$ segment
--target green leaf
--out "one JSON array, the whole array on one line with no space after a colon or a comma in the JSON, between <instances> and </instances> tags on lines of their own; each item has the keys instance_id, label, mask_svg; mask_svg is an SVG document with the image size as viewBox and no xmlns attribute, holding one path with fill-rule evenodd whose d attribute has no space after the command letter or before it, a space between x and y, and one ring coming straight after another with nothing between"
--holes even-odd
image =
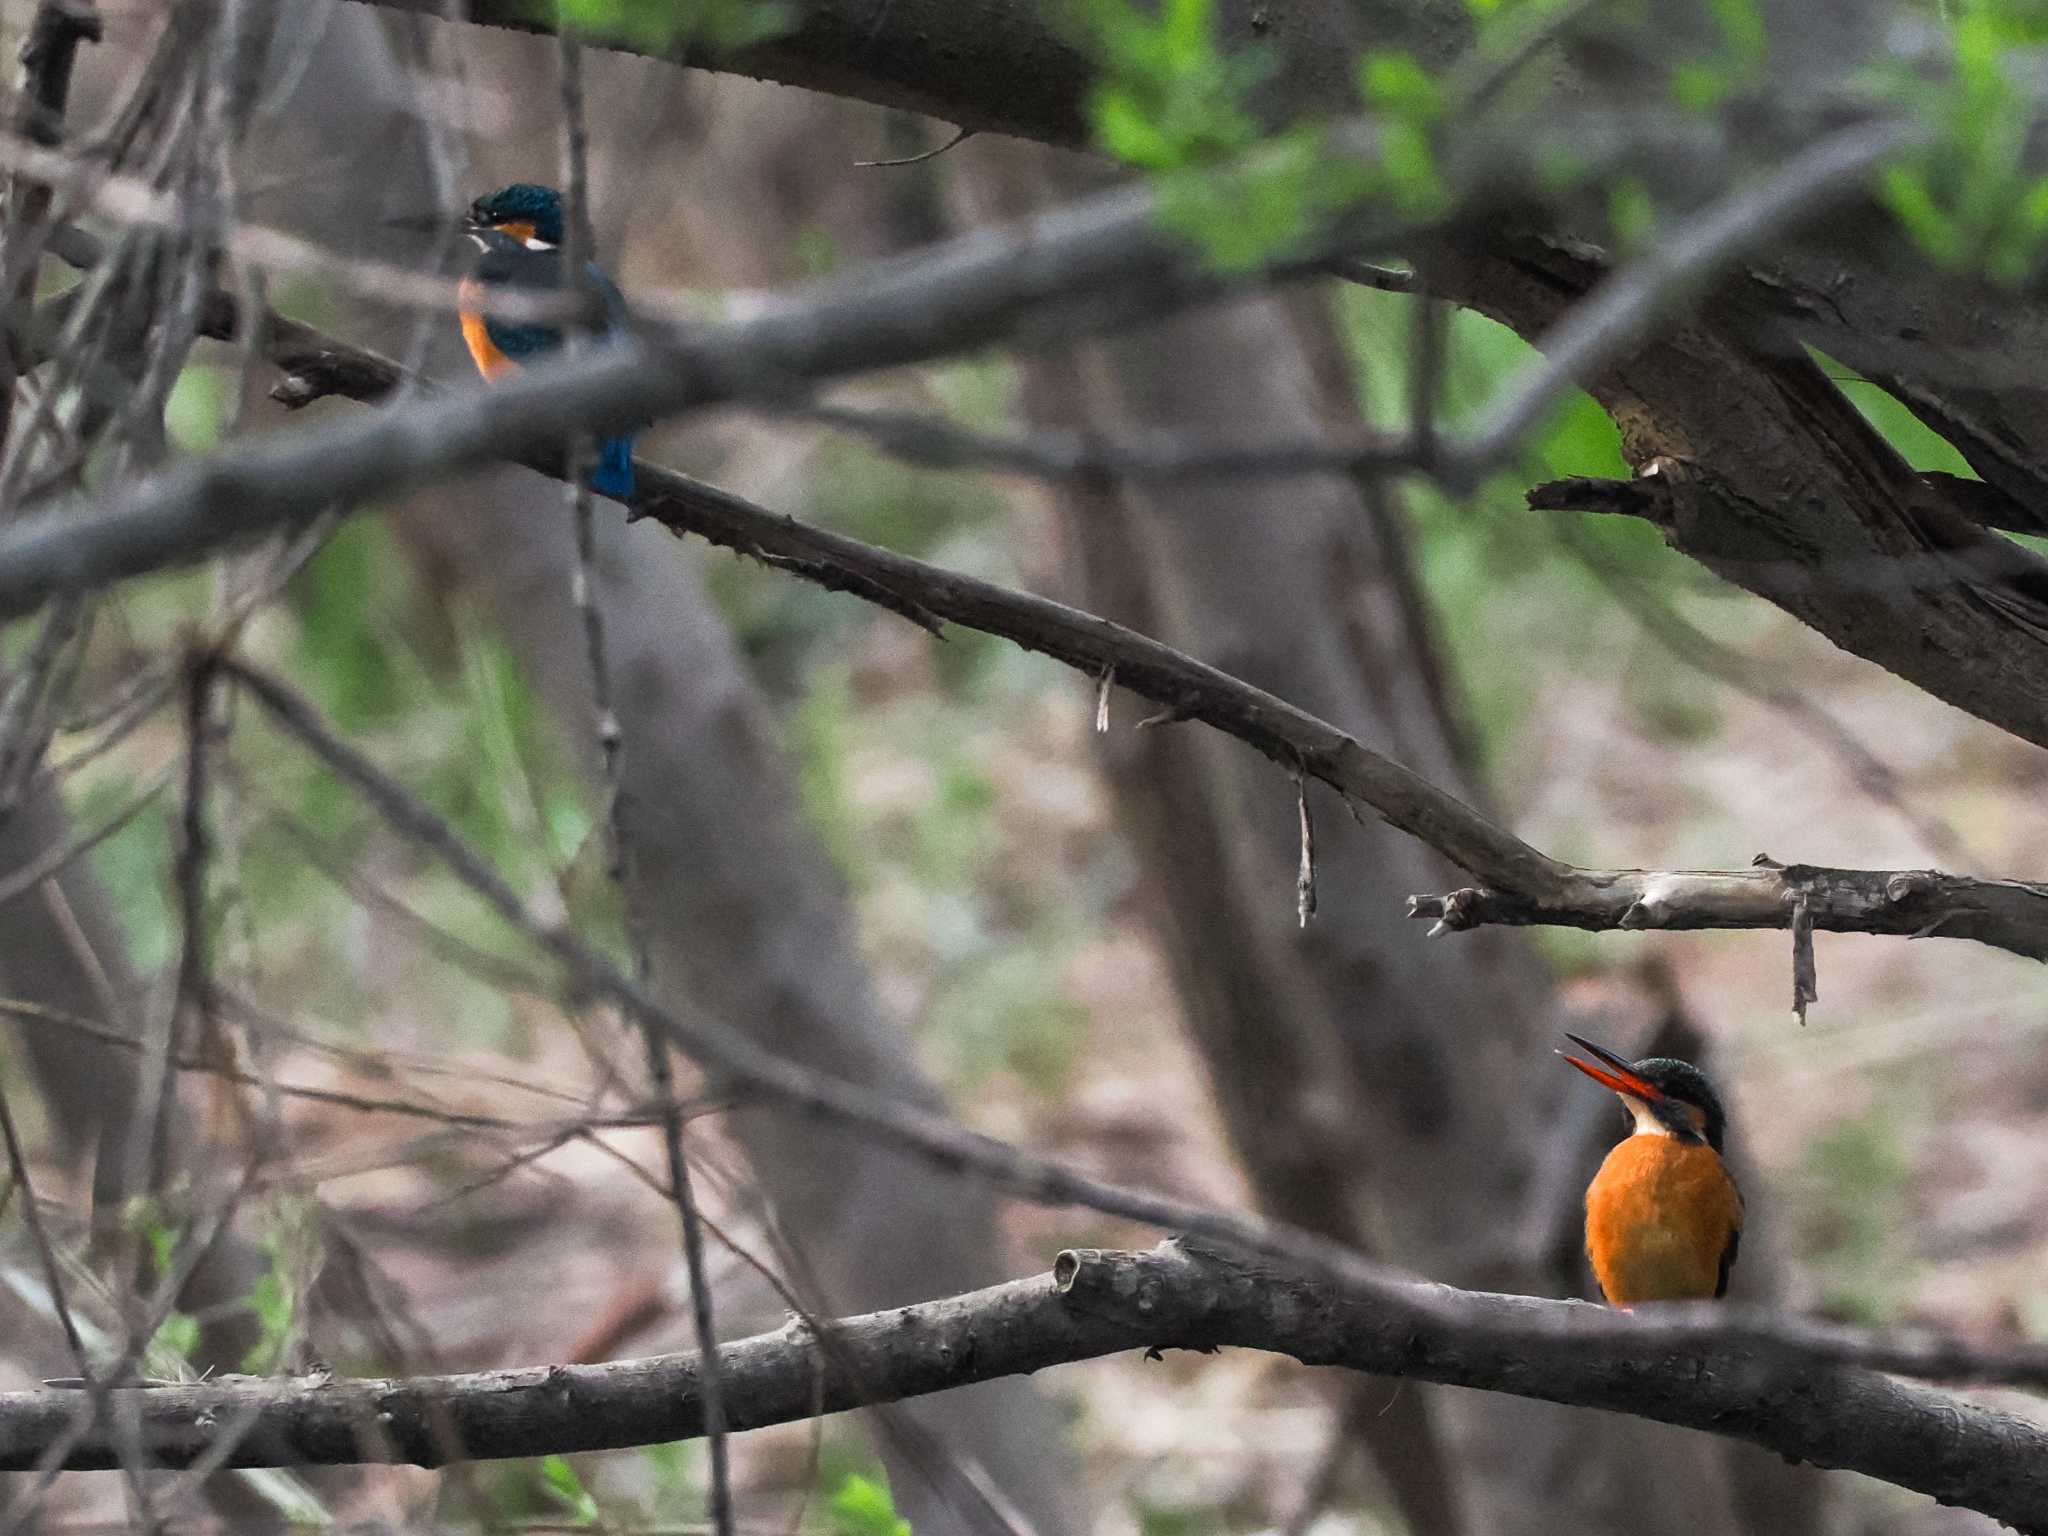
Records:
<instances>
[{"instance_id":1,"label":"green leaf","mask_svg":"<svg viewBox=\"0 0 2048 1536\"><path fill-rule=\"evenodd\" d=\"M1897 165L1884 168L1878 182L1878 193L1909 236L1924 253L1941 265L1952 267L1961 264L1962 244L1954 225L1936 199L1924 167Z\"/></svg>"},{"instance_id":2,"label":"green leaf","mask_svg":"<svg viewBox=\"0 0 2048 1536\"><path fill-rule=\"evenodd\" d=\"M198 1319L187 1314L173 1311L164 1321L151 1340L150 1350L163 1352L182 1360L189 1360L197 1350L201 1339L201 1329Z\"/></svg>"},{"instance_id":3,"label":"green leaf","mask_svg":"<svg viewBox=\"0 0 2048 1536\"><path fill-rule=\"evenodd\" d=\"M830 1499L830 1509L840 1536L911 1536L911 1525L896 1513L891 1493L885 1483L857 1474L849 1474Z\"/></svg>"},{"instance_id":4,"label":"green leaf","mask_svg":"<svg viewBox=\"0 0 2048 1536\"><path fill-rule=\"evenodd\" d=\"M1398 50L1379 50L1365 54L1358 66L1359 91L1367 103L1383 112L1390 113L1410 123L1425 124L1436 121L1446 106L1441 86L1411 54Z\"/></svg>"},{"instance_id":5,"label":"green leaf","mask_svg":"<svg viewBox=\"0 0 2048 1536\"><path fill-rule=\"evenodd\" d=\"M569 1513L575 1524L595 1524L599 1518L599 1510L595 1499L583 1486L574 1468L564 1456L552 1455L543 1459L539 1469L542 1483Z\"/></svg>"},{"instance_id":6,"label":"green leaf","mask_svg":"<svg viewBox=\"0 0 2048 1536\"><path fill-rule=\"evenodd\" d=\"M528 13L542 23L557 23L594 40L611 40L646 51L667 51L694 45L718 57L770 40L794 27L797 12L786 0L529 0Z\"/></svg>"}]
</instances>

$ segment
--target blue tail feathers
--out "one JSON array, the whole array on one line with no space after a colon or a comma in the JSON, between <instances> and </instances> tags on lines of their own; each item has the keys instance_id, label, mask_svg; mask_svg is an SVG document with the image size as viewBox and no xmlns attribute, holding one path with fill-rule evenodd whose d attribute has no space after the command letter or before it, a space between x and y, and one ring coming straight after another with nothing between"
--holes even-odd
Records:
<instances>
[{"instance_id":1,"label":"blue tail feathers","mask_svg":"<svg viewBox=\"0 0 2048 1536\"><path fill-rule=\"evenodd\" d=\"M633 459L633 438L629 436L603 438L598 444L597 457L585 480L592 491L623 502L630 499L635 487Z\"/></svg>"}]
</instances>

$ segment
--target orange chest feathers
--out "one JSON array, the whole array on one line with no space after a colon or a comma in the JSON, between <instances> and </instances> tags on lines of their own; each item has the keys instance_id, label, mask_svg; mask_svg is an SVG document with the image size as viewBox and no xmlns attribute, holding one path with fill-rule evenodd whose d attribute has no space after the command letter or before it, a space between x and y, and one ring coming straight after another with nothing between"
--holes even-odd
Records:
<instances>
[{"instance_id":1,"label":"orange chest feathers","mask_svg":"<svg viewBox=\"0 0 2048 1536\"><path fill-rule=\"evenodd\" d=\"M489 336L486 319L483 313L484 297L481 287L474 279L464 278L458 288L458 313L463 337L479 371L487 380L519 369L518 363L499 349Z\"/></svg>"},{"instance_id":2,"label":"orange chest feathers","mask_svg":"<svg viewBox=\"0 0 2048 1536\"><path fill-rule=\"evenodd\" d=\"M1713 1298L1723 1293L1743 1219L1743 1198L1717 1153L1705 1144L1682 1142L1667 1136L1641 1134L1628 1137L1611 1150L1587 1192L1586 1247L1603 1294L1612 1305L1624 1306L1651 1301Z\"/></svg>"}]
</instances>

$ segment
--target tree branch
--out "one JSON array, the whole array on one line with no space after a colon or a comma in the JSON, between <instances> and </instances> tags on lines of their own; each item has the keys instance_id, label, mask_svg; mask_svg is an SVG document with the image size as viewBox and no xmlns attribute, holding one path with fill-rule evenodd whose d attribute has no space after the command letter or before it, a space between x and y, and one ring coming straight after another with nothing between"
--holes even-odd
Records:
<instances>
[{"instance_id":1,"label":"tree branch","mask_svg":"<svg viewBox=\"0 0 2048 1536\"><path fill-rule=\"evenodd\" d=\"M1429 1321L1175 1241L1144 1252L1067 1250L1049 1274L831 1324L826 1342L801 1323L725 1346L718 1353L733 1428L749 1430L1130 1350L1255 1348L1325 1365L1617 1411L1751 1441L1790 1458L1861 1472L2031 1531L2048 1532L2048 1432L2014 1417L1850 1366L1820 1366L1784 1344L1716 1326L1665 1344L1656 1325L1586 1304L1414 1285L1452 1303L1447 1320ZM673 1355L590 1366L552 1366L395 1380L221 1380L117 1392L153 1463L184 1467L213 1449L225 1423L248 1426L226 1463L241 1467L386 1462L443 1465L453 1445L474 1459L619 1449L703 1434L698 1357ZM25 1468L76 1420L78 1394L43 1390L0 1395L0 1470ZM116 1439L101 1423L71 1451L68 1468L116 1465ZM1602 1322L1597 1339L1558 1325L1582 1317Z\"/></svg>"},{"instance_id":2,"label":"tree branch","mask_svg":"<svg viewBox=\"0 0 2048 1536\"><path fill-rule=\"evenodd\" d=\"M1572 926L1601 931L1659 928L1789 928L1798 899L1807 900L1817 928L1828 931L1969 939L2036 959L2048 959L2048 886L1922 871L1857 871L1798 865L1727 871L1583 870L1549 858L1455 798L1363 746L1339 728L1192 657L1099 617L816 528L659 465L636 460L637 491L629 514L749 555L798 577L888 608L936 634L947 621L1003 638L1150 699L1177 719L1202 721L1251 745L1286 768L1318 779L1429 845L1486 885L1408 899L1410 917L1435 919L1433 934L1499 924ZM272 395L296 408L333 393L371 403L391 395L406 377L397 364L276 316L265 328L265 352L286 375ZM1563 480L1530 492L1531 505L1567 505L1651 515L1663 493L1660 475L1631 481ZM541 453L522 460L539 472L560 477L559 456ZM232 333L232 306L208 310L217 335Z\"/></svg>"},{"instance_id":3,"label":"tree branch","mask_svg":"<svg viewBox=\"0 0 2048 1536\"><path fill-rule=\"evenodd\" d=\"M2048 746L2048 566L1987 536L1936 484L1914 476L1799 350L1806 339L1883 383L1951 439L2017 503L2037 503L2048 484L2048 410L2031 386L1998 391L1980 383L1982 357L1996 355L2023 385L2048 311L2023 291L1994 297L1913 260L1891 222L1865 202L1831 220L1816 250L1772 252L1775 264L1724 284L1696 323L1660 334L1598 376L1580 378L1621 425L1632 462L1670 456L1693 469L1666 537L1717 574L1775 603L1843 648L2024 739ZM1042 8L982 0L904 0L876 11L860 0L810 0L788 34L722 59L689 56L686 61L926 113L968 128L1072 145L1087 140L1084 103L1097 69ZM1312 0L1281 8L1253 0L1218 0L1212 28L1225 54L1258 45L1272 65L1256 106L1272 122L1289 122L1356 109L1348 68L1362 35L1446 71L1467 47L1473 31L1460 8L1368 0L1363 35L1355 2ZM1405 250L1440 294L1541 341L1602 275L1601 264L1540 235L1488 226ZM1513 161L1532 136L1613 84L1567 71L1543 95L1460 120L1460 164ZM1695 124L1707 155L1752 167L1817 132L1822 115L1792 110L1770 127ZM466 12L474 23L535 29L516 0L482 0ZM1690 165L1695 188L1710 177L1700 155L1672 151L1661 163ZM428 0L370 0L388 9L426 10Z\"/></svg>"},{"instance_id":4,"label":"tree branch","mask_svg":"<svg viewBox=\"0 0 2048 1536\"><path fill-rule=\"evenodd\" d=\"M236 445L95 497L65 499L0 531L0 619L20 616L53 594L86 591L163 566L197 560L272 528L494 459L551 451L577 430L607 431L732 398L789 392L811 381L928 359L999 340L1027 345L1106 326L1134 324L1229 290L1231 280L1193 269L1185 243L1158 223L1153 194L1121 188L1004 230L972 232L908 257L815 285L793 299L723 323L658 327L494 386L474 385L419 406Z\"/></svg>"},{"instance_id":5,"label":"tree branch","mask_svg":"<svg viewBox=\"0 0 2048 1536\"><path fill-rule=\"evenodd\" d=\"M1817 931L1970 939L2037 960L2048 960L2048 885L1957 876L1931 870L1882 871L1776 864L1759 854L1756 867L1747 871L1573 869L1570 893L1561 899L1532 900L1503 890L1469 888L1409 898L1409 917L1434 920L1433 935L1494 924L1571 926L1594 931L1657 929L1790 929L1799 904L1805 903Z\"/></svg>"}]
</instances>

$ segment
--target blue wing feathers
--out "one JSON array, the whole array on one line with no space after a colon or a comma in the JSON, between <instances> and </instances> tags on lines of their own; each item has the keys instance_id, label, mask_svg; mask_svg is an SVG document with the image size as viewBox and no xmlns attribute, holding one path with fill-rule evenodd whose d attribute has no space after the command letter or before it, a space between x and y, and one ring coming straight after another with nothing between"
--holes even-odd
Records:
<instances>
[{"instance_id":1,"label":"blue wing feathers","mask_svg":"<svg viewBox=\"0 0 2048 1536\"><path fill-rule=\"evenodd\" d=\"M507 241L487 248L475 271L479 280L490 286L502 285L530 291L546 291L560 287L559 256L554 251L532 251ZM585 480L592 490L621 501L629 499L634 489L633 433L602 438L597 445L597 457ZM562 331L554 325L513 322L487 317L484 325L490 341L509 358L524 361L561 348ZM584 284L601 299L605 317L597 335L625 330L629 317L623 294L595 262L585 265Z\"/></svg>"}]
</instances>

